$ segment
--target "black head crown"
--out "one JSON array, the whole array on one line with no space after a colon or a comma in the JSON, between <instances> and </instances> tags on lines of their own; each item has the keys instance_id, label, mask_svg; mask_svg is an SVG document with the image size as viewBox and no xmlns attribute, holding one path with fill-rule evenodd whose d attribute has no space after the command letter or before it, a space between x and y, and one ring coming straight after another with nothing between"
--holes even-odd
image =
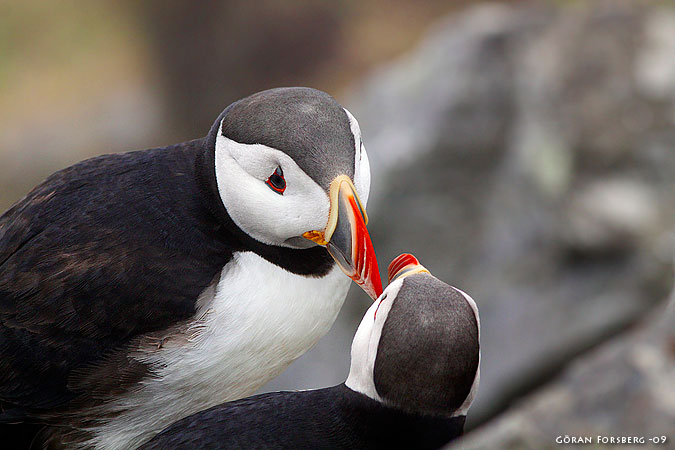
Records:
<instances>
[{"instance_id":1,"label":"black head crown","mask_svg":"<svg viewBox=\"0 0 675 450\"><path fill-rule=\"evenodd\" d=\"M354 178L356 144L349 117L341 105L327 93L315 89L303 87L289 87L272 89L256 93L232 104L218 117L210 133L215 143L215 136L222 122L222 135L234 141L244 144L262 144L282 151L291 157L305 173L311 177L321 186L328 189L330 183L337 175L344 174Z\"/></svg>"},{"instance_id":2,"label":"black head crown","mask_svg":"<svg viewBox=\"0 0 675 450\"><path fill-rule=\"evenodd\" d=\"M479 331L475 312L462 293L427 273L417 273L404 278L383 326L374 367L374 384L378 394L388 403L406 411L438 415L452 415L465 401L470 393L476 377L479 363Z\"/></svg>"},{"instance_id":3,"label":"black head crown","mask_svg":"<svg viewBox=\"0 0 675 450\"><path fill-rule=\"evenodd\" d=\"M329 95L316 89L296 87L272 89L254 94L228 106L215 122L206 140L204 166L211 193L217 193L216 212L234 233L238 233L244 245L262 257L295 273L322 276L334 266L326 257L330 255L343 271L375 299L382 291L374 250L366 229L367 217L365 210L370 183L369 164L356 119Z\"/></svg>"}]
</instances>

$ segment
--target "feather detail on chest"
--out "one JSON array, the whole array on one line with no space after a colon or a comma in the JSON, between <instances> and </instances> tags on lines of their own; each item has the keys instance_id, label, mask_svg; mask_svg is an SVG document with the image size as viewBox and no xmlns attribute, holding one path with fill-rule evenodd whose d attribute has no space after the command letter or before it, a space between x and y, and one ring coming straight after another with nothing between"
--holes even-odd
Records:
<instances>
[{"instance_id":1,"label":"feather detail on chest","mask_svg":"<svg viewBox=\"0 0 675 450\"><path fill-rule=\"evenodd\" d=\"M168 336L160 340L154 350L135 353L135 357L155 368L155 376L145 379L128 394L105 406L117 419L88 430L95 438L87 444L93 447L111 449L135 447L172 422L200 410L252 394L315 344L331 327L344 301L350 282L336 265L327 275L320 278L293 274L269 262L252 252L234 253L232 260L222 270L220 278L202 294L197 303L198 309L195 319L183 325L181 334Z\"/></svg>"},{"instance_id":2,"label":"feather detail on chest","mask_svg":"<svg viewBox=\"0 0 675 450\"><path fill-rule=\"evenodd\" d=\"M261 372L260 377L268 378L265 373L279 366L284 367L307 351L321 337L326 334L333 323L343 303L350 283L336 266L325 276L320 278L293 274L268 262L254 253L235 253L233 260L223 268L220 279L215 287L212 300L200 299L201 306L196 319L189 327L190 345L170 348L157 355L167 367L159 376L168 376L180 364L187 373L194 365L220 378L216 383L223 383L226 378L232 381L223 388L230 392L243 376L254 385L255 373ZM249 392L251 388L242 386L235 391Z\"/></svg>"}]
</instances>

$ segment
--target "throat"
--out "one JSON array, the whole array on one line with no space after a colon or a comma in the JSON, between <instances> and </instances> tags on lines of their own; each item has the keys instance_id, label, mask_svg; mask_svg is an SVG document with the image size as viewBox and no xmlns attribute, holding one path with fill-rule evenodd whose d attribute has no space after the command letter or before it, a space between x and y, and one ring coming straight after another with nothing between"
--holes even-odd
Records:
<instances>
[{"instance_id":1,"label":"throat","mask_svg":"<svg viewBox=\"0 0 675 450\"><path fill-rule=\"evenodd\" d=\"M248 248L267 261L279 266L289 272L298 275L318 277L322 278L326 276L337 267L334 261L328 252L323 247L315 246L305 249L301 249L267 245L246 236Z\"/></svg>"},{"instance_id":2,"label":"throat","mask_svg":"<svg viewBox=\"0 0 675 450\"><path fill-rule=\"evenodd\" d=\"M233 260L224 267L207 312L200 320L204 329L200 336L201 346L208 350L213 360L230 361L234 358L236 363L222 364L226 366L251 366L251 371L256 372L269 370L280 365L284 367L304 353L331 328L343 303L351 281L335 266L323 277L300 275L288 271L251 252L235 253Z\"/></svg>"}]
</instances>

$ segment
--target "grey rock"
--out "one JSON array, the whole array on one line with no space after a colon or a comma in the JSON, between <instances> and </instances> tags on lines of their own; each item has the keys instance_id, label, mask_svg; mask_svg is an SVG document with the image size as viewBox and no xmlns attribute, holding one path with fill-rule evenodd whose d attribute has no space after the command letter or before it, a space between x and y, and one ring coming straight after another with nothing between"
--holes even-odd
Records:
<instances>
[{"instance_id":1,"label":"grey rock","mask_svg":"<svg viewBox=\"0 0 675 450\"><path fill-rule=\"evenodd\" d=\"M659 207L656 201L656 195L646 183L625 179L602 179L580 189L572 194L565 216L568 220L565 228L567 244L571 247L583 252L598 252L637 247L657 229L659 216Z\"/></svg>"},{"instance_id":2,"label":"grey rock","mask_svg":"<svg viewBox=\"0 0 675 450\"><path fill-rule=\"evenodd\" d=\"M557 437L591 438L590 448L617 448L602 438L642 437L644 444L623 445L624 448L674 448L675 398L675 299L668 304L660 307L631 332L601 346L577 361L550 385L528 396L497 419L466 435L462 440L452 444L447 448L476 449L536 449L561 448L556 442ZM659 445L654 445L653 438L658 438ZM667 442L661 443L661 437L665 437Z\"/></svg>"}]
</instances>

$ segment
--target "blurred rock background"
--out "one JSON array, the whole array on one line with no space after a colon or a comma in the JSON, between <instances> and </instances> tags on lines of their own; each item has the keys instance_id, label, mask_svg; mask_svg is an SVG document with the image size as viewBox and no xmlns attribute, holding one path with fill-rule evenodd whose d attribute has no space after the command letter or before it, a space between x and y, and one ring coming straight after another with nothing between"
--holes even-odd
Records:
<instances>
[{"instance_id":1,"label":"blurred rock background","mask_svg":"<svg viewBox=\"0 0 675 450\"><path fill-rule=\"evenodd\" d=\"M668 301L673 279L675 204L675 6L671 3L632 1L487 3L435 1L301 2L221 2L217 6L199 2L0 2L0 208L5 209L50 172L92 155L161 145L202 136L225 105L251 92L280 85L308 85L330 92L359 119L372 164L371 232L383 272L391 259L405 250L414 253L435 275L469 292L479 304L482 326L482 378L478 397L470 413L465 448L549 448L559 435L668 435L675 442L675 324ZM339 383L347 376L351 338L369 302L363 293L354 288L330 334L264 390L313 388Z\"/></svg>"}]
</instances>

